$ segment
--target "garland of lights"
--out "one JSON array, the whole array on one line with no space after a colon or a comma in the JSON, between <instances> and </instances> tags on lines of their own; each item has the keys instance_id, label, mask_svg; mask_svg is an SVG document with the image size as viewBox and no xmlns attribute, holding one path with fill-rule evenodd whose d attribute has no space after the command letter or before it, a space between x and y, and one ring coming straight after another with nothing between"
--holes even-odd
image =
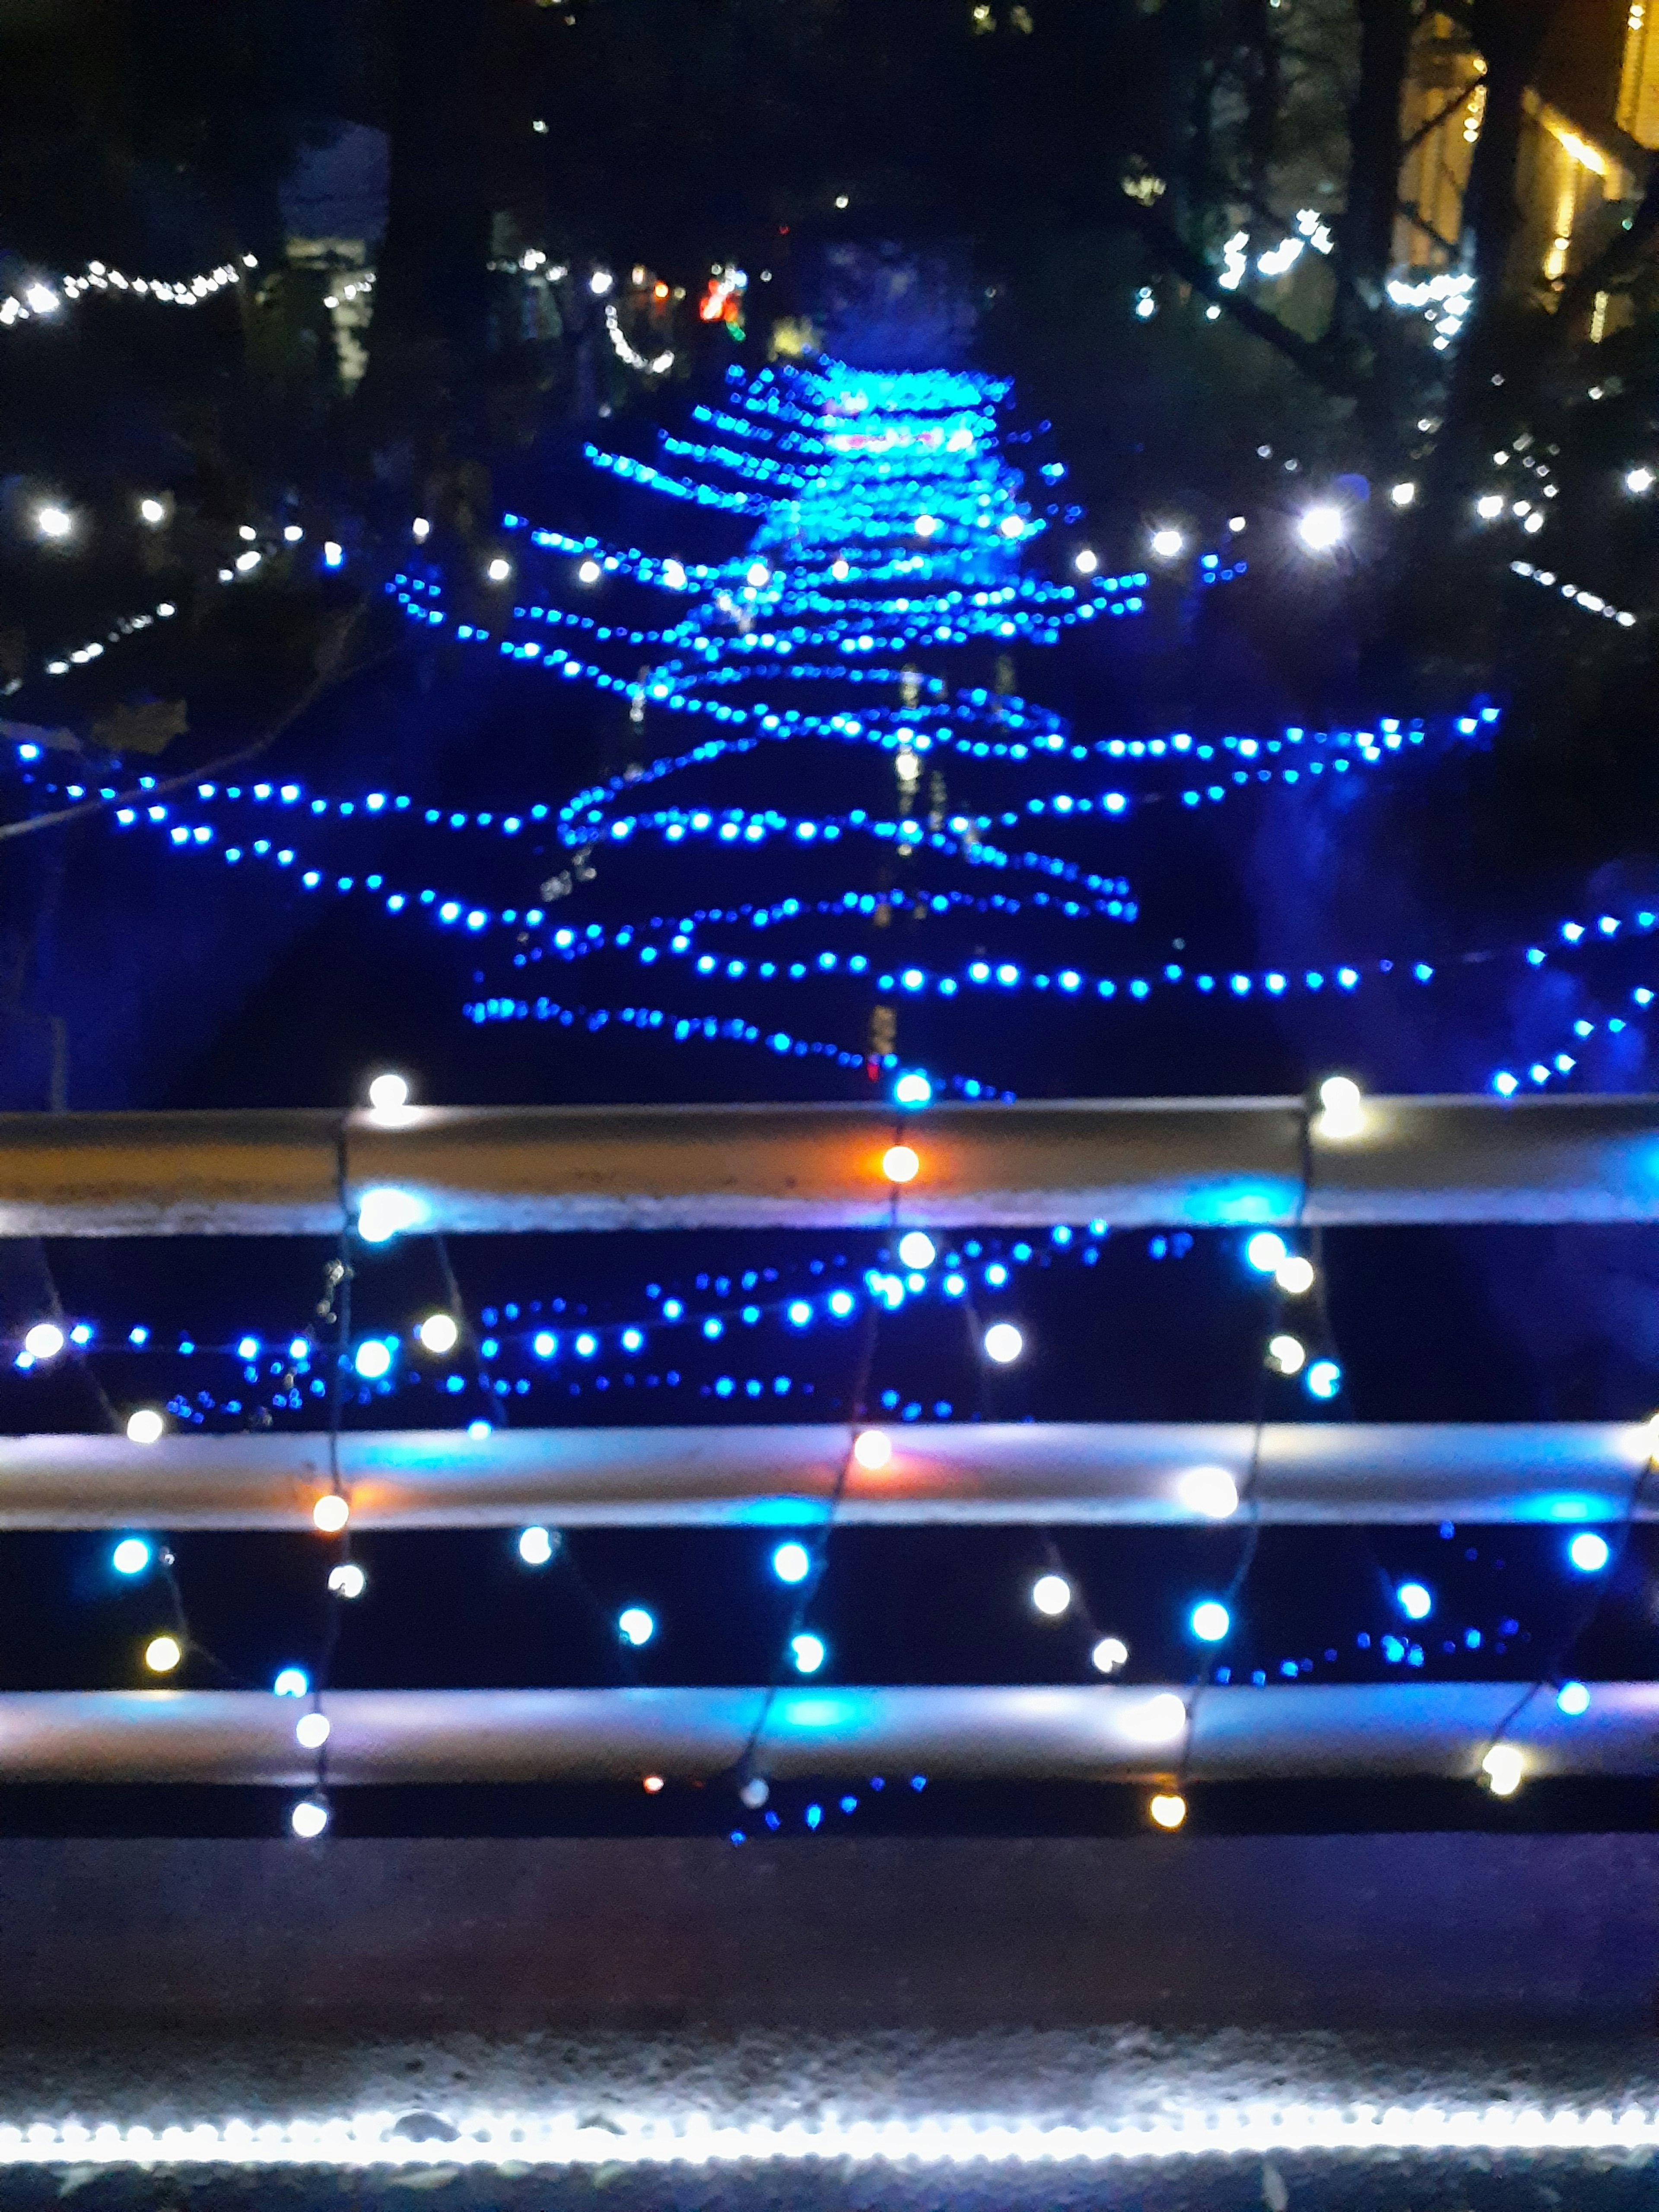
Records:
<instances>
[{"instance_id":1,"label":"garland of lights","mask_svg":"<svg viewBox=\"0 0 1659 2212\"><path fill-rule=\"evenodd\" d=\"M716 441L661 441L687 475L590 448L594 465L657 495L744 516L757 525L746 552L729 562L691 565L504 520L538 560L576 559L575 583L673 592L686 612L666 629L621 626L556 605L555 576L512 620L580 632L591 648L668 655L642 677L523 638L495 637L499 654L625 696L636 726L652 708L701 714L730 729L647 771L653 782L746 755L763 743L848 743L897 780L897 804L819 813L700 805L637 810L638 774L520 811L419 810L409 793L308 798L300 784L200 785L183 807L100 787L117 829L159 831L168 849L271 861L305 889L362 893L471 935L512 931L514 969L625 955L634 967L754 985L847 978L897 1002L1025 990L1134 1002L1176 987L1205 997L1351 990L1392 961L1225 975L1172 963L1139 977L987 956L956 963L885 963L829 938L832 925L862 932L892 912L1133 921L1131 887L1057 851L1003 849L985 834L1028 823L1096 825L1161 799L1190 809L1250 787L1379 766L1426 743L1422 724L1256 738L1075 740L1064 719L1007 690L946 689L909 659L965 644L1053 645L1073 623L1142 611L1146 574L1097 578L1079 556L1077 584L1019 575L1016 565L1060 512L1034 513L997 430L1007 387L961 374L873 377L832 365L729 376L726 406L706 413ZM296 1833L316 1836L328 1823L324 1697L339 1605L362 1594L337 1450L345 1408L421 1386L483 1406L486 1430L544 1377L575 1392L630 1384L665 1352L823 1325L861 1338L911 1300L969 1311L978 1357L997 1367L1019 1358L1024 1340L1014 1319L978 1310L1032 1264L1095 1264L1105 1224L1054 1229L1047 1245L969 1238L946 1251L898 1219L902 1191L923 1164L912 1145L895 1141L884 1163L894 1194L893 1231L871 1266L818 1255L793 1284L769 1269L698 1279L696 1296L654 1284L635 1317L602 1321L552 1298L466 1313L441 1246L447 1301L395 1336L353 1332L352 1256L415 1226L404 1193L366 1191L329 1264L319 1318L274 1349L252 1331L167 1346L169 1357L234 1359L234 1398L207 1389L129 1415L135 1445L216 1414L268 1421L326 1400L331 1476L312 1518L339 1547L328 1572L331 1637L314 1678L285 1667L276 1689L312 1701L295 1734L318 1757L317 1789L291 1809ZM972 885L744 899L688 914L560 927L547 906L654 840L732 854L776 842L793 855L823 847L1006 878L1016 893ZM388 866L330 878L281 836L228 844L197 810L297 810L291 818L339 832L520 839L540 823L573 861L532 903L499 908L389 884ZM793 1056L818 1055L847 1077L890 1071L896 1107L924 1109L939 1085L891 1049L814 1042L733 1017L628 1005L581 1007L495 990L466 1006L471 1021L533 1019L596 1031L612 1019L668 1042L728 1039ZM1264 1231L1243 1247L1274 1303L1264 1366L1328 1405L1343 1394L1316 1258ZM1135 793L1049 789L998 811L952 811L941 768L974 776L1043 772L1060 757L1176 781ZM800 1592L779 1667L812 1675L830 1656L805 1611L823 1567L830 1527L776 1547L774 1572ZM1206 1650L1224 1640L1253 1556L1254 1499L1225 1477L1193 1510L1253 1532L1231 1585L1190 1607L1189 1633ZM1030 1594L1038 1613L1083 1624L1098 1673L1127 1660L1121 1639L1097 1634L1077 1580L1054 1551ZM46 1318L24 1330L12 1360L26 1375L111 1343L92 1322ZM922 1399L866 1408L853 1384L848 1455L875 1468L890 1449L877 1421L927 1419ZM773 961L712 948L716 932L793 930L811 918L819 939ZM449 622L442 577L402 570L387 584L410 618L435 629ZM702 1387L714 1400L784 1401L797 1390L790 1375L720 1373ZM167 1558L175 1626L149 1647L152 1672L176 1668L191 1639ZM1364 1108L1354 1085L1334 1078L1321 1091L1325 1121L1355 1126ZM616 1618L619 1649L641 1649L656 1631L648 1609L632 1604ZM1519 1753L1494 1738L1485 1771L1498 1795L1520 1780ZM1571 1563L1586 1575L1607 1566L1606 1540L1577 1534ZM137 1536L117 1546L116 1572L143 1573L156 1555ZM1423 1645L1397 1634L1382 1638L1383 1662L1422 1666ZM1427 1618L1433 1596L1415 1581L1395 1594L1407 1621ZM1608 943L1623 923L1562 926L1567 945ZM780 703L860 687L856 712ZM555 1539L544 1528L520 1535L526 1566L547 1565ZM1153 1801L1155 1823L1178 1826L1186 1809L1178 1792ZM757 1770L740 1778L743 1804L760 1811L769 1792ZM492 624L471 621L449 632L462 644L490 643ZM1200 583L1240 574L1216 554L1199 562ZM975 1079L948 1079L961 1097L1011 1097ZM142 1322L126 1328L126 1352L161 1349ZM1190 1736L1191 1705L1172 1698L1171 1733ZM684 1388L682 1368L663 1364L644 1386ZM1456 720L1464 738L1497 718L1486 708ZM375 1107L403 1103L402 1083L382 1078ZM510 582L514 563L497 556L483 583ZM1153 1258L1191 1249L1180 1237L1152 1239ZM40 747L22 743L17 756L30 781ZM739 478L740 492L708 481L709 470Z\"/></svg>"},{"instance_id":2,"label":"garland of lights","mask_svg":"<svg viewBox=\"0 0 1659 2212\"><path fill-rule=\"evenodd\" d=\"M0 298L0 329L34 320L49 321L60 313L64 304L99 294L113 294L186 307L197 307L225 288L241 282L245 272L258 266L256 256L246 252L237 260L227 262L202 273L177 280L131 276L98 260L88 263L82 273L30 280L21 291Z\"/></svg>"}]
</instances>

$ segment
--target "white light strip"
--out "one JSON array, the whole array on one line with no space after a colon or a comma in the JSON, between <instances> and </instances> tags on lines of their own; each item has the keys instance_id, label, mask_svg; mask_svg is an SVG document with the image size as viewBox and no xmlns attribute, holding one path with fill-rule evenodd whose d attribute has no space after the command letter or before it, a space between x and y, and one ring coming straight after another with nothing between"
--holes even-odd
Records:
<instances>
[{"instance_id":1,"label":"white light strip","mask_svg":"<svg viewBox=\"0 0 1659 2212\"><path fill-rule=\"evenodd\" d=\"M1199 2109L1173 2118L1070 2126L947 2114L921 2119L717 2125L699 2115L658 2119L623 2113L593 2126L568 2115L487 2113L458 2120L452 2140L404 2138L391 2112L323 2119L163 2127L67 2124L0 2127L0 2166L332 2167L344 2169L512 2166L563 2168L699 2166L842 2161L893 2166L1071 2165L1321 2153L1595 2153L1659 2148L1659 2112L1601 2106L1588 2111L1358 2105L1345 2108L1297 2106Z\"/></svg>"},{"instance_id":2,"label":"white light strip","mask_svg":"<svg viewBox=\"0 0 1659 2212\"><path fill-rule=\"evenodd\" d=\"M614 351L625 364L641 373L656 375L665 374L673 365L676 357L672 349L667 349L652 358L639 353L623 337L615 302L608 300L604 309L605 322Z\"/></svg>"},{"instance_id":3,"label":"white light strip","mask_svg":"<svg viewBox=\"0 0 1659 2212\"><path fill-rule=\"evenodd\" d=\"M47 320L64 307L92 292L114 292L178 306L196 307L257 266L256 256L244 253L240 262L228 262L203 273L176 280L131 277L100 262L91 262L82 274L29 281L20 292L0 299L0 329L30 320Z\"/></svg>"},{"instance_id":4,"label":"white light strip","mask_svg":"<svg viewBox=\"0 0 1659 2212\"><path fill-rule=\"evenodd\" d=\"M1559 587L1561 595L1589 612L1615 622L1621 627L1634 627L1638 618L1633 612L1618 609L1598 595L1569 583L1561 582L1553 572L1516 560L1509 564L1512 573L1547 588Z\"/></svg>"}]
</instances>

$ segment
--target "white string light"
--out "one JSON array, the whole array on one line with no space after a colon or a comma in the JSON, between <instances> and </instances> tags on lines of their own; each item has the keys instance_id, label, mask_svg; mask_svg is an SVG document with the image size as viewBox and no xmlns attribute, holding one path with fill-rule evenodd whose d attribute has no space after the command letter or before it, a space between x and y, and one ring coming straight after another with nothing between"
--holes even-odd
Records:
<instances>
[{"instance_id":1,"label":"white string light","mask_svg":"<svg viewBox=\"0 0 1659 2212\"><path fill-rule=\"evenodd\" d=\"M398 2133L399 2114L388 2110L259 2123L241 2119L157 2127L81 2121L0 2126L0 2167L440 2169L452 2167L704 2169L780 2163L925 2167L1135 2165L1201 2158L1410 2152L1511 2155L1634 2154L1659 2148L1659 2111L1611 2099L1591 2108L1460 2105L1451 2102L1200 2106L1157 2118L1076 2123L1039 2121L945 2111L908 2119L717 2122L701 2113L495 2111L463 2112L441 2140ZM295 1832L315 1837L329 1824L325 1803L308 1798L293 1809Z\"/></svg>"},{"instance_id":2,"label":"white string light","mask_svg":"<svg viewBox=\"0 0 1659 2212\"><path fill-rule=\"evenodd\" d=\"M1638 617L1632 611L1618 609L1599 595L1570 583L1561 581L1555 573L1522 561L1512 561L1510 564L1510 573L1547 588L1558 588L1561 596L1589 613L1615 622L1620 627L1634 627Z\"/></svg>"},{"instance_id":3,"label":"white string light","mask_svg":"<svg viewBox=\"0 0 1659 2212\"><path fill-rule=\"evenodd\" d=\"M50 279L33 278L22 290L0 300L0 329L32 320L48 321L60 313L64 306L93 294L116 294L187 307L196 307L228 286L240 282L246 272L257 266L257 258L250 253L199 274L176 280L131 276L97 260L88 264L83 272Z\"/></svg>"},{"instance_id":4,"label":"white string light","mask_svg":"<svg viewBox=\"0 0 1659 2212\"><path fill-rule=\"evenodd\" d=\"M618 312L614 300L607 300L604 312L605 326L614 353L628 366L642 374L661 376L672 368L677 356L672 349L667 349L652 358L643 356L630 344L622 331Z\"/></svg>"}]
</instances>

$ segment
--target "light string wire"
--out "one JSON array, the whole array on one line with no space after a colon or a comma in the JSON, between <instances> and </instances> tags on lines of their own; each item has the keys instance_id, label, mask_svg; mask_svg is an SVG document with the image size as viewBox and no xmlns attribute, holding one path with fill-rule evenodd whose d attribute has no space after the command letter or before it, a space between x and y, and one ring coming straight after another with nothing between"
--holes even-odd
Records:
<instances>
[{"instance_id":1,"label":"light string wire","mask_svg":"<svg viewBox=\"0 0 1659 2212\"><path fill-rule=\"evenodd\" d=\"M785 1630L775 1652L770 1678L763 1691L758 1711L732 1771L740 1793L751 1780L764 1780L755 1766L783 1680L784 1671L828 1569L830 1540L843 1502L862 1425L866 1417L868 1393L878 1340L881 1308L873 1299L866 1305L858 1334L849 1391L848 1435L824 1510L812 1529L808 1548L808 1571L794 1593ZM897 1228L898 1194L895 1188L890 1202L890 1233Z\"/></svg>"},{"instance_id":2,"label":"light string wire","mask_svg":"<svg viewBox=\"0 0 1659 2212\"><path fill-rule=\"evenodd\" d=\"M325 1583L324 1632L310 1697L310 1711L326 1718L323 1707L330 1686L343 1626L347 1576L353 1565L349 1500L342 1482L339 1453L346 1372L351 1338L352 1263L351 1254L352 1218L349 1186L349 1123L343 1115L337 1127L335 1152L337 1194L340 1214L334 1255L325 1268L329 1311L319 1310L319 1318L335 1323L329 1382L327 1445L331 1495L344 1499L349 1511L335 1539L335 1566ZM327 1789L328 1732L324 1732L315 1749L315 1801L326 1821L331 1811Z\"/></svg>"},{"instance_id":3,"label":"light string wire","mask_svg":"<svg viewBox=\"0 0 1659 2212\"><path fill-rule=\"evenodd\" d=\"M1267 1414L1268 1367L1264 1358L1255 1369L1255 1400L1249 1453L1238 1502L1247 1517L1239 1555L1221 1599L1230 1622L1259 1552L1261 1532L1260 1478ZM1184 1794L1196 1749L1198 1715L1211 1684L1211 1669L1201 1661L1188 1686L1184 1729L1176 1776L1176 1793ZM1300 1237L1313 1186L1315 1170L1311 1103L1305 1097L1297 1109L1298 1183L1291 1226ZM1275 1319L1284 1312L1285 1294L1275 1278L1270 1278L1269 1295Z\"/></svg>"},{"instance_id":4,"label":"light string wire","mask_svg":"<svg viewBox=\"0 0 1659 2212\"><path fill-rule=\"evenodd\" d=\"M258 757L300 720L321 697L336 687L397 656L404 648L401 641L348 666L344 665L345 647L369 601L358 600L320 658L316 674L296 699L254 740L208 763L166 778L144 780L137 788L98 794L45 813L0 824L0 841L14 839L103 813L120 805L147 804L156 793L168 793Z\"/></svg>"},{"instance_id":5,"label":"light string wire","mask_svg":"<svg viewBox=\"0 0 1659 2212\"><path fill-rule=\"evenodd\" d=\"M575 1589L578 1600L609 1660L610 1668L628 1686L640 1686L642 1678L631 1644L619 1632L578 1557L568 1531L554 1528L548 1531L552 1551L548 1562ZM495 1389L492 1363L485 1355L485 1340L473 1322L453 1260L447 1235L438 1231L432 1238L445 1283L447 1308L459 1327L461 1342L469 1347L476 1361L476 1381L484 1409L482 1418L491 1428L512 1426L511 1399Z\"/></svg>"},{"instance_id":6,"label":"light string wire","mask_svg":"<svg viewBox=\"0 0 1659 2212\"><path fill-rule=\"evenodd\" d=\"M1618 1569L1634 1538L1638 1515L1650 1481L1659 1466L1659 1443L1654 1443L1633 1474L1604 1565L1595 1572L1590 1590L1576 1621L1560 1632L1550 1652L1550 1665L1530 1681L1498 1722L1482 1747L1476 1774L1486 1772L1489 1754L1507 1741L1510 1730L1540 1695L1549 1687L1564 1688L1565 1668L1605 1607Z\"/></svg>"}]
</instances>

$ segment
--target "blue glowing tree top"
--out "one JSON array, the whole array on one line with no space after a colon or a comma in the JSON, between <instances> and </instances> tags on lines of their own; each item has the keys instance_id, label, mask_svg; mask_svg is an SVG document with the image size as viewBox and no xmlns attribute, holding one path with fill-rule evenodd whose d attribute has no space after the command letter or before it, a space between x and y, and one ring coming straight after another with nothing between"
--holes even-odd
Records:
<instances>
[{"instance_id":1,"label":"blue glowing tree top","mask_svg":"<svg viewBox=\"0 0 1659 2212\"><path fill-rule=\"evenodd\" d=\"M1051 1065L998 1009L1139 1005L1420 990L1444 963L1418 947L1333 954L1314 964L1220 967L1140 947L1122 831L1141 809L1206 812L1265 787L1332 792L1435 742L1465 743L1496 710L1453 719L1222 737L1091 735L1016 688L1015 658L1145 612L1146 572L1101 574L1095 555L1050 528L1081 513L1062 504L1063 463L1017 468L1007 386L965 372L874 374L828 362L729 374L717 403L693 407L689 435L660 429L653 460L588 447L588 459L617 483L676 505L747 525L734 550L705 558L544 527L509 513L495 557L458 574L423 559L386 582L409 621L568 696L586 690L621 710L617 771L567 796L520 793L503 805L443 810L388 791L314 796L298 783L198 787L192 802L122 809L118 823L162 828L174 847L289 870L303 890L364 898L479 941L469 1020L626 1027L663 1042L734 1042L818 1065L832 1095L857 1075L975 1099L1054 1087ZM1188 572L1199 592L1243 572L1232 554L1199 552ZM1565 1080L1574 1058L1553 1060L1534 1081Z\"/></svg>"}]
</instances>

